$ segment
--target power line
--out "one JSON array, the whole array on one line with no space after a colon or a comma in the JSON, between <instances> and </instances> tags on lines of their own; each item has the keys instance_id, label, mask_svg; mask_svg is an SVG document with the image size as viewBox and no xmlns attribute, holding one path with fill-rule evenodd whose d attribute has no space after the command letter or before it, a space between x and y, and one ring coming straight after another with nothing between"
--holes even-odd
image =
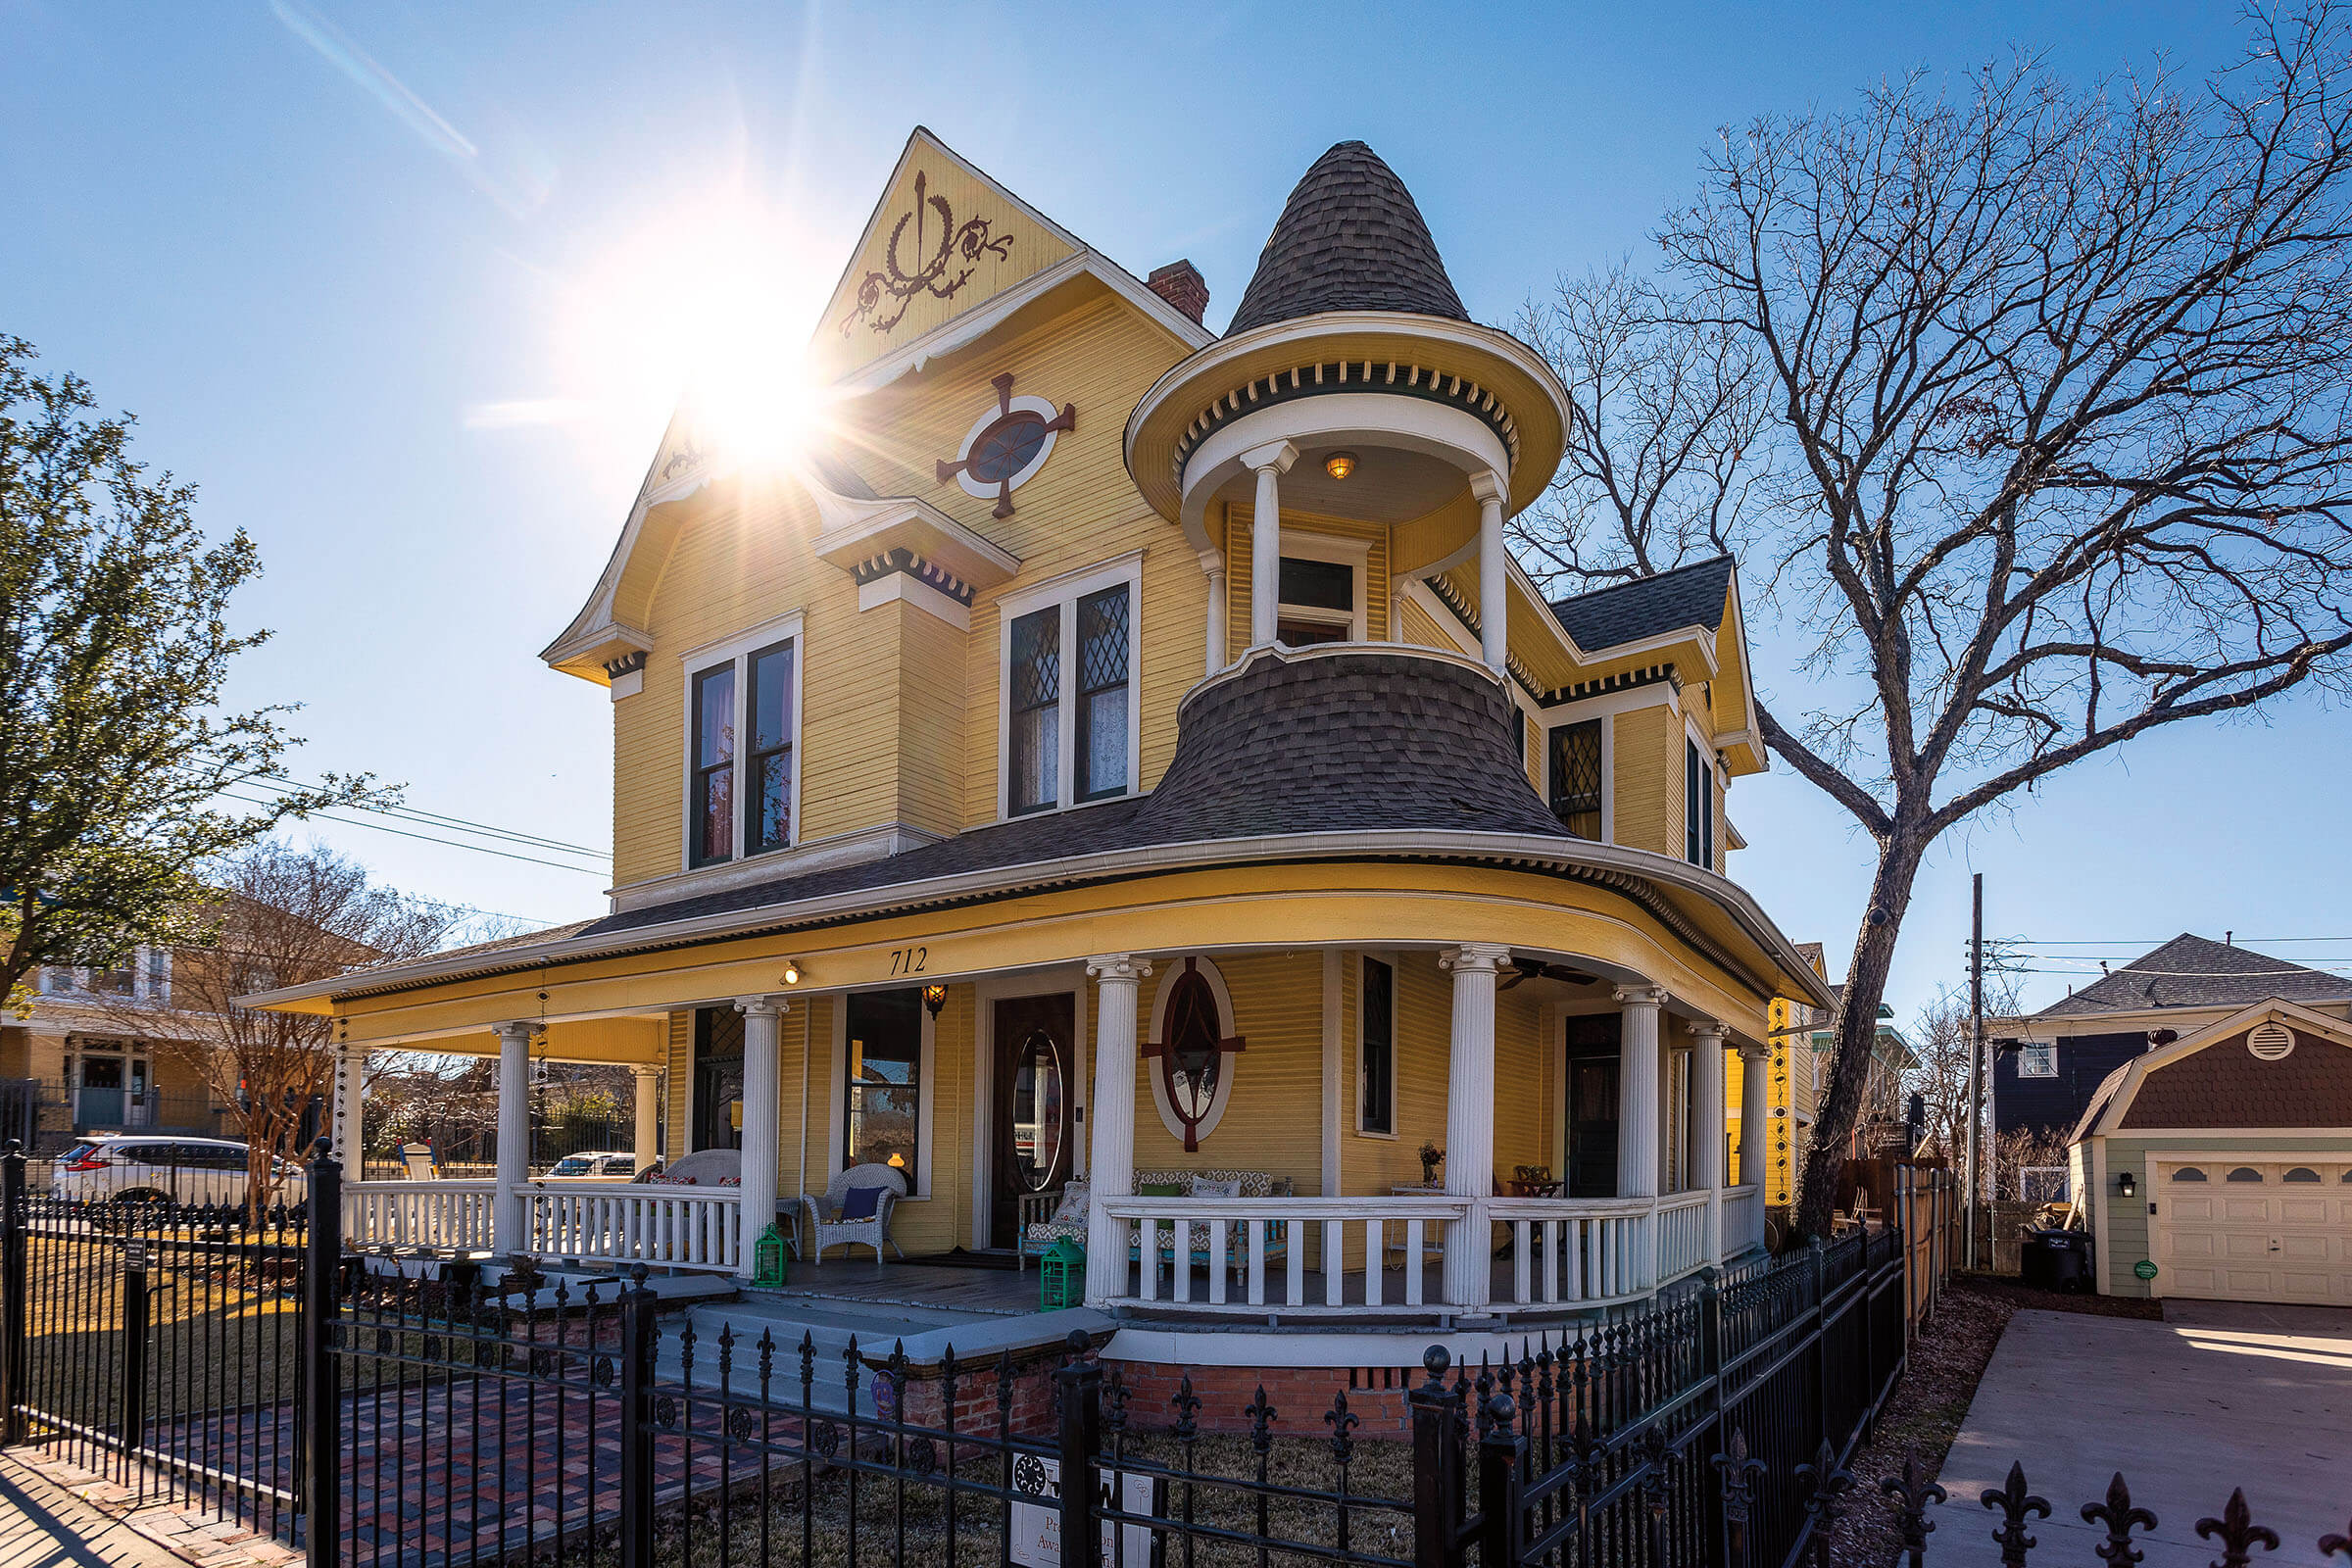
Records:
<instances>
[{"instance_id":1,"label":"power line","mask_svg":"<svg viewBox=\"0 0 2352 1568\"><path fill-rule=\"evenodd\" d=\"M363 827L419 841L603 878L607 874L593 868L557 861L483 845L437 837L360 818L336 816L323 811L309 813L307 818ZM270 807L276 803L242 796L224 795L225 799L248 805Z\"/></svg>"},{"instance_id":2,"label":"power line","mask_svg":"<svg viewBox=\"0 0 2352 1568\"><path fill-rule=\"evenodd\" d=\"M373 812L417 821L421 823L599 859L610 860L610 853L584 846L404 806L381 805L356 808ZM316 789L323 786L278 775L257 775L265 782L282 784L301 789Z\"/></svg>"}]
</instances>

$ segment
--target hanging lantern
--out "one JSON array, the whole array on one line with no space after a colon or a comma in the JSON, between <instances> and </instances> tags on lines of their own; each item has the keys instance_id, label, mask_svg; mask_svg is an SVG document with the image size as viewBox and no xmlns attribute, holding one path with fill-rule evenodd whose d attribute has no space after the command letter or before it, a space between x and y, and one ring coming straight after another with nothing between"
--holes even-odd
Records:
<instances>
[{"instance_id":1,"label":"hanging lantern","mask_svg":"<svg viewBox=\"0 0 2352 1568\"><path fill-rule=\"evenodd\" d=\"M788 1277L785 1240L776 1224L770 1223L755 1244L755 1272L752 1284L759 1288L780 1288L786 1285Z\"/></svg>"},{"instance_id":2,"label":"hanging lantern","mask_svg":"<svg viewBox=\"0 0 2352 1568\"><path fill-rule=\"evenodd\" d=\"M1040 1259L1040 1310L1051 1310L1083 1304L1085 1277L1085 1250L1074 1239L1065 1236L1057 1239Z\"/></svg>"}]
</instances>

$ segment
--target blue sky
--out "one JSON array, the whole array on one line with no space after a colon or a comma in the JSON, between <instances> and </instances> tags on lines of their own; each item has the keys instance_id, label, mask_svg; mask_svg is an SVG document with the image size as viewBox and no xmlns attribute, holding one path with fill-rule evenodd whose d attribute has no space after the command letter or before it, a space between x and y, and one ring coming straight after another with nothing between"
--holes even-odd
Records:
<instances>
[{"instance_id":1,"label":"blue sky","mask_svg":"<svg viewBox=\"0 0 2352 1568\"><path fill-rule=\"evenodd\" d=\"M1691 191L1698 154L1719 126L1759 113L1839 104L1885 74L1961 69L2025 46L2084 76L2162 58L2196 73L2236 53L2232 8L2140 5L1481 8L575 6L250 3L161 6L0 0L0 158L12 231L0 254L0 323L142 418L141 453L201 485L206 524L252 531L269 569L239 608L278 637L236 672L242 702L300 701L301 769L368 769L407 784L413 807L592 846L609 837L609 704L535 661L594 581L642 473L710 299L751 280L774 327L804 334L912 124L921 122L1035 205L1136 271L1188 255L1209 279L1212 326L1231 310L1291 182L1333 140L1367 138L1413 187L1472 314L1502 322L1549 279L1640 249L1658 211ZM2159 940L2179 930L2345 940L2279 947L2288 957L2352 956L2341 896L2352 855L2325 803L2352 763L2342 713L2297 702L2253 724L2165 734L2062 775L2009 814L1949 840L1919 886L1891 996L1904 1014L1960 970L1970 869L1986 872L1989 929L2063 942ZM1785 766L1737 790L1732 809L1751 845L1733 864L1791 935L1846 951L1870 868L1869 845ZM601 878L349 827L316 830L405 888L537 921L595 911ZM1761 681L1785 708L1802 706L1788 648L1761 615L1752 626ZM2030 996L2054 999L2065 979L2040 974Z\"/></svg>"}]
</instances>

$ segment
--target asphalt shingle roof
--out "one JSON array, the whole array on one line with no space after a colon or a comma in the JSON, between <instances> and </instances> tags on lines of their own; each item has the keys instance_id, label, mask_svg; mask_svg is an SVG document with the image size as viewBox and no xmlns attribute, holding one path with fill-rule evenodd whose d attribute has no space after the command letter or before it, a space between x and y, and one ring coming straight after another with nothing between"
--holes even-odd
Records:
<instances>
[{"instance_id":1,"label":"asphalt shingle roof","mask_svg":"<svg viewBox=\"0 0 2352 1568\"><path fill-rule=\"evenodd\" d=\"M1361 140L1335 144L1311 166L1290 196L1227 329L1229 335L1273 322L1334 311L1389 311L1469 320L1413 197L1391 168Z\"/></svg>"},{"instance_id":2,"label":"asphalt shingle roof","mask_svg":"<svg viewBox=\"0 0 2352 1568\"><path fill-rule=\"evenodd\" d=\"M983 827L897 856L615 913L567 933L588 937L956 874L1152 846L1288 833L1390 829L1432 829L1566 836L1528 781L1517 753L1515 716L1500 688L1481 672L1410 656L1352 653L1289 661L1261 655L1242 673L1200 693L1184 708L1175 757L1152 795L1063 812L1048 812Z\"/></svg>"},{"instance_id":3,"label":"asphalt shingle roof","mask_svg":"<svg viewBox=\"0 0 2352 1568\"><path fill-rule=\"evenodd\" d=\"M2250 1004L2275 998L2294 1002L2328 1001L2352 998L2352 980L2296 964L2247 949L2184 933L2031 1016L2048 1018L2155 1008Z\"/></svg>"},{"instance_id":4,"label":"asphalt shingle roof","mask_svg":"<svg viewBox=\"0 0 2352 1568\"><path fill-rule=\"evenodd\" d=\"M1589 653L1687 627L1720 628L1733 571L1733 560L1729 555L1554 602L1548 607L1579 648Z\"/></svg>"}]
</instances>

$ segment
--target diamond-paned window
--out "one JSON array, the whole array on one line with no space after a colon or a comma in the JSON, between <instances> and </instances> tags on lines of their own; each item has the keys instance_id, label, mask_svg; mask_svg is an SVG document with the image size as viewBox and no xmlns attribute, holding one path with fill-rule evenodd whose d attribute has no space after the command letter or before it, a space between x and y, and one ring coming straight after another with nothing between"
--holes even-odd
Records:
<instances>
[{"instance_id":1,"label":"diamond-paned window","mask_svg":"<svg viewBox=\"0 0 2352 1568\"><path fill-rule=\"evenodd\" d=\"M1018 617L1011 626L1010 811L1016 813L1048 808L1058 803L1061 609L1057 605Z\"/></svg>"},{"instance_id":2,"label":"diamond-paned window","mask_svg":"<svg viewBox=\"0 0 2352 1568\"><path fill-rule=\"evenodd\" d=\"M1126 792L1130 693L1129 589L1122 583L1083 597L1076 608L1079 654L1078 731L1074 758L1076 798L1082 802Z\"/></svg>"},{"instance_id":3,"label":"diamond-paned window","mask_svg":"<svg viewBox=\"0 0 2352 1568\"><path fill-rule=\"evenodd\" d=\"M1603 788L1601 720L1592 719L1555 727L1550 731L1549 803L1553 812L1570 835L1596 842L1602 838L1602 792Z\"/></svg>"}]
</instances>

